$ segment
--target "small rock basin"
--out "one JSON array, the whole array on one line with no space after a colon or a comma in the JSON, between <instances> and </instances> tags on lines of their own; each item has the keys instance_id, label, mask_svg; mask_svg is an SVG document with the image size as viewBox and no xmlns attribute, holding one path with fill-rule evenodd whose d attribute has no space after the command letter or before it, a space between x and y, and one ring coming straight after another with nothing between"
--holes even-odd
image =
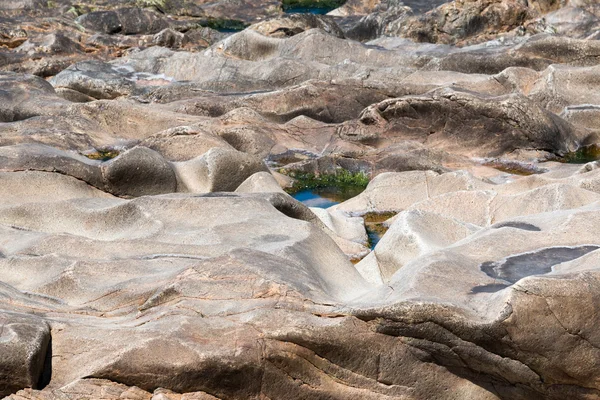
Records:
<instances>
[{"instance_id":1,"label":"small rock basin","mask_svg":"<svg viewBox=\"0 0 600 400\"><path fill-rule=\"evenodd\" d=\"M354 197L361 193L365 187L352 187L354 186L338 187L331 186L301 190L291 195L297 200L309 207L328 208ZM373 250L387 229L382 229L380 222L392 216L386 214L384 219L380 221L381 216L377 215L365 215L365 226L369 241L369 246Z\"/></svg>"},{"instance_id":2,"label":"small rock basin","mask_svg":"<svg viewBox=\"0 0 600 400\"><path fill-rule=\"evenodd\" d=\"M491 277L500 281L493 284L478 286L472 289L472 293L494 292L500 290L513 284L525 277L535 275L542 275L551 272L553 266L565 262L571 261L583 256L590 252L600 249L600 246L592 245L568 247L552 247L540 249L535 251L511 256L499 261L488 261L481 264L479 269Z\"/></svg>"}]
</instances>

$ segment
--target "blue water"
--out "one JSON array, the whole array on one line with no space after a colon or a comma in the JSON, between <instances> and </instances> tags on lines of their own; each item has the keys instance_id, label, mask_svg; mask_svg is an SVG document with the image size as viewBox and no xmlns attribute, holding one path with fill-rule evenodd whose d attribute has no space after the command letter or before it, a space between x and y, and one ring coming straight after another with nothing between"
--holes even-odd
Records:
<instances>
[{"instance_id":1,"label":"blue water","mask_svg":"<svg viewBox=\"0 0 600 400\"><path fill-rule=\"evenodd\" d=\"M324 15L333 10L333 8L327 8L307 7L292 7L285 9L285 13L292 14L309 14Z\"/></svg>"},{"instance_id":2,"label":"blue water","mask_svg":"<svg viewBox=\"0 0 600 400\"><path fill-rule=\"evenodd\" d=\"M309 207L328 208L344 201L359 194L362 188L354 188L354 190L342 190L338 188L319 188L317 189L306 189L293 194L294 198ZM371 249L373 249L381 239L380 233L371 229L366 225L365 227L367 232Z\"/></svg>"},{"instance_id":3,"label":"blue water","mask_svg":"<svg viewBox=\"0 0 600 400\"><path fill-rule=\"evenodd\" d=\"M382 236L381 236L379 232L369 229L367 225L366 227L367 233L369 240L369 244L372 251L381 239Z\"/></svg>"},{"instance_id":4,"label":"blue water","mask_svg":"<svg viewBox=\"0 0 600 400\"><path fill-rule=\"evenodd\" d=\"M298 192L293 195L294 198L309 207L327 208L340 203L341 202L326 198L322 196L314 190L307 189L309 190L303 190Z\"/></svg>"}]
</instances>

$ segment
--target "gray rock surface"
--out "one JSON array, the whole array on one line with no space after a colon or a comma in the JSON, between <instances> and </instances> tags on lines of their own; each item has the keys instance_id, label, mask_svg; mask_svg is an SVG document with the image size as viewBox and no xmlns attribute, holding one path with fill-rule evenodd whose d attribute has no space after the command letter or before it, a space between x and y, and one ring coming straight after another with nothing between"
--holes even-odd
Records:
<instances>
[{"instance_id":1,"label":"gray rock surface","mask_svg":"<svg viewBox=\"0 0 600 400\"><path fill-rule=\"evenodd\" d=\"M0 396L10 400L387 399L469 400L600 399L599 262L600 187L599 8L596 1L506 0L350 0L325 16L286 13L276 0L106 0L0 1ZM328 201L329 208L308 207Z\"/></svg>"},{"instance_id":2,"label":"gray rock surface","mask_svg":"<svg viewBox=\"0 0 600 400\"><path fill-rule=\"evenodd\" d=\"M47 358L50 341L50 331L46 322L39 318L26 314L3 312L0 314L1 334L0 349L2 356L0 363L0 396L6 396L21 388L30 387L37 388L43 379L44 368L49 368L44 364L49 362Z\"/></svg>"}]
</instances>

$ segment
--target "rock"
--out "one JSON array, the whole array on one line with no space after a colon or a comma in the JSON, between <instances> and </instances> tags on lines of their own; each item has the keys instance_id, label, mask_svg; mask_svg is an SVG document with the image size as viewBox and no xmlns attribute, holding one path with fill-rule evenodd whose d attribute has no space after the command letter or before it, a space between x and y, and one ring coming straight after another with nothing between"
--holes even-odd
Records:
<instances>
[{"instance_id":1,"label":"rock","mask_svg":"<svg viewBox=\"0 0 600 400\"><path fill-rule=\"evenodd\" d=\"M0 182L3 184L0 190L4 203L8 205L20 204L30 202L37 202L37 203L61 201L79 198L112 197L111 195L76 178L66 175L41 171L19 171L15 172L0 172ZM31 184L24 187L23 182L27 182Z\"/></svg>"},{"instance_id":2,"label":"rock","mask_svg":"<svg viewBox=\"0 0 600 400\"><path fill-rule=\"evenodd\" d=\"M388 282L393 275L406 264L413 260L430 252L443 249L469 236L480 229L479 228L440 214L427 212L419 209L402 212L396 217L388 230L373 251L376 262L375 274L380 274L379 281Z\"/></svg>"},{"instance_id":3,"label":"rock","mask_svg":"<svg viewBox=\"0 0 600 400\"><path fill-rule=\"evenodd\" d=\"M482 96L467 92L443 89L423 96L408 96L403 98L386 100L365 109L360 116L360 124L348 127L346 135L354 131L370 131L376 138L388 136L399 135L406 139L415 139L438 145L446 150L451 149L451 143L460 143L459 148L474 150L482 156L495 156L524 147L540 149L549 149L558 154L565 153L576 148L576 143L585 137L585 133L579 132L563 120L537 106L527 98L515 94L497 97ZM477 128L470 130L464 128L482 126L484 130ZM464 121L470 121L466 126Z\"/></svg>"},{"instance_id":4,"label":"rock","mask_svg":"<svg viewBox=\"0 0 600 400\"><path fill-rule=\"evenodd\" d=\"M376 2L368 0L347 0L342 6L335 9L329 12L328 15L333 16L339 16L337 17L352 15L365 15L370 13L374 11L378 5Z\"/></svg>"},{"instance_id":5,"label":"rock","mask_svg":"<svg viewBox=\"0 0 600 400\"><path fill-rule=\"evenodd\" d=\"M117 34L96 33L90 36L86 39L85 44L91 46L98 48L104 47L118 50L127 49L138 46L143 42L142 38L133 36L128 36Z\"/></svg>"},{"instance_id":6,"label":"rock","mask_svg":"<svg viewBox=\"0 0 600 400\"><path fill-rule=\"evenodd\" d=\"M92 61L75 64L54 77L50 81L55 88L74 90L97 99L113 99L117 97L129 95L134 90L135 84L128 76L129 71L118 68L106 63Z\"/></svg>"},{"instance_id":7,"label":"rock","mask_svg":"<svg viewBox=\"0 0 600 400\"><path fill-rule=\"evenodd\" d=\"M311 210L325 225L328 228L337 235L347 240L365 245L367 244L368 240L367 233L365 230L364 222L362 218L349 216L343 212L338 210L329 210L313 207Z\"/></svg>"},{"instance_id":8,"label":"rock","mask_svg":"<svg viewBox=\"0 0 600 400\"><path fill-rule=\"evenodd\" d=\"M10 48L14 48L20 46L23 42L27 41L28 36L26 31L20 28L8 25L0 26L0 45L6 46Z\"/></svg>"},{"instance_id":9,"label":"rock","mask_svg":"<svg viewBox=\"0 0 600 400\"><path fill-rule=\"evenodd\" d=\"M595 92L587 93L586 89L592 88L598 85L597 75L598 67L570 67L558 65L552 65L540 73L539 77L534 83L530 89L528 95L529 97L549 110L557 114L561 113L565 107L586 104L599 104L600 100L592 94Z\"/></svg>"},{"instance_id":10,"label":"rock","mask_svg":"<svg viewBox=\"0 0 600 400\"><path fill-rule=\"evenodd\" d=\"M234 127L229 127L218 131L219 136L223 138L228 143L237 150L260 157L264 157L268 155L274 147L276 142L269 131L260 127L238 126Z\"/></svg>"},{"instance_id":11,"label":"rock","mask_svg":"<svg viewBox=\"0 0 600 400\"><path fill-rule=\"evenodd\" d=\"M120 33L125 35L138 34L152 34L157 33L169 26L168 21L157 13L148 10L137 8L122 8L110 11L95 11L80 16L75 20L88 30L110 34Z\"/></svg>"},{"instance_id":12,"label":"rock","mask_svg":"<svg viewBox=\"0 0 600 400\"><path fill-rule=\"evenodd\" d=\"M595 33L600 26L600 19L592 13L582 8L570 6L566 6L559 9L544 16L545 21L551 25L555 29L557 33L575 38L583 39Z\"/></svg>"},{"instance_id":13,"label":"rock","mask_svg":"<svg viewBox=\"0 0 600 400\"><path fill-rule=\"evenodd\" d=\"M424 171L434 171L438 173L448 172L448 169L442 165L451 158L447 152L432 150L426 146L414 141L402 141L404 142L389 146L379 151L376 155L374 168L378 171L391 171L395 172L423 170Z\"/></svg>"},{"instance_id":14,"label":"rock","mask_svg":"<svg viewBox=\"0 0 600 400\"><path fill-rule=\"evenodd\" d=\"M17 74L5 73L0 76L0 114L0 121L5 122L10 122L23 120L40 115L53 115L64 102L57 98L53 88L50 84L41 78L34 76Z\"/></svg>"},{"instance_id":15,"label":"rock","mask_svg":"<svg viewBox=\"0 0 600 400\"><path fill-rule=\"evenodd\" d=\"M164 14L169 14L183 16L199 17L204 16L203 9L197 4L188 0L162 0L158 1L148 0L143 0L136 5L151 7Z\"/></svg>"},{"instance_id":16,"label":"rock","mask_svg":"<svg viewBox=\"0 0 600 400\"><path fill-rule=\"evenodd\" d=\"M36 144L20 144L20 145L0 147L0 170L8 172L23 171L33 171L56 172L75 178L98 188L103 189L103 177L97 163L83 156L59 150L48 146Z\"/></svg>"},{"instance_id":17,"label":"rock","mask_svg":"<svg viewBox=\"0 0 600 400\"><path fill-rule=\"evenodd\" d=\"M250 26L249 29L256 31L266 36L283 38L292 36L310 29L320 29L330 34L340 38L344 38L344 34L331 17L312 14L291 14L286 16L259 22Z\"/></svg>"},{"instance_id":18,"label":"rock","mask_svg":"<svg viewBox=\"0 0 600 400\"><path fill-rule=\"evenodd\" d=\"M348 37L356 40L365 41L372 40L384 35L392 36L399 30L399 26L410 17L412 9L403 5L403 3L391 5L389 0L385 10L378 10L363 17L345 33Z\"/></svg>"},{"instance_id":19,"label":"rock","mask_svg":"<svg viewBox=\"0 0 600 400\"><path fill-rule=\"evenodd\" d=\"M5 10L34 9L40 7L44 7L48 4L44 4L43 0L2 0L0 3L0 10Z\"/></svg>"},{"instance_id":20,"label":"rock","mask_svg":"<svg viewBox=\"0 0 600 400\"><path fill-rule=\"evenodd\" d=\"M0 336L0 349L3 355L0 364L0 396L6 396L24 388L32 387L37 388L42 378L48 353L50 342L50 330L46 322L31 315L1 311L0 316L0 321L2 328Z\"/></svg>"},{"instance_id":21,"label":"rock","mask_svg":"<svg viewBox=\"0 0 600 400\"><path fill-rule=\"evenodd\" d=\"M55 33L35 38L30 38L25 42L15 49L14 51L26 53L31 56L37 53L42 53L53 54L64 53L69 54L82 52L82 46L63 34L59 33Z\"/></svg>"},{"instance_id":22,"label":"rock","mask_svg":"<svg viewBox=\"0 0 600 400\"><path fill-rule=\"evenodd\" d=\"M123 27L118 14L114 11L96 11L94 12L85 14L78 17L76 21L87 29L108 34L113 34L123 32Z\"/></svg>"},{"instance_id":23,"label":"rock","mask_svg":"<svg viewBox=\"0 0 600 400\"><path fill-rule=\"evenodd\" d=\"M224 39L228 34L215 30L208 27L201 28L191 29L184 33L184 36L182 42L182 46L187 49L196 50L203 49L209 47L214 44Z\"/></svg>"},{"instance_id":24,"label":"rock","mask_svg":"<svg viewBox=\"0 0 600 400\"><path fill-rule=\"evenodd\" d=\"M176 111L195 115L220 116L240 108L250 108L266 118L278 121L286 122L301 115L312 119L329 123L337 123L356 118L364 107L389 97L389 93L384 89L365 87L354 82L336 84L320 81L308 81L300 85L294 86L275 91L245 94L217 95L208 93L203 96L199 96L195 93L188 94L194 98L179 101L160 95L159 102L166 102L173 101L172 107ZM155 100L161 88L149 95Z\"/></svg>"},{"instance_id":25,"label":"rock","mask_svg":"<svg viewBox=\"0 0 600 400\"><path fill-rule=\"evenodd\" d=\"M494 1L484 1L450 2L442 5L422 16L416 16L409 19L401 26L399 34L417 41L436 43L455 43L478 36L486 37L499 32L507 32L520 26L524 20L531 19L538 15L557 9L560 3L554 1L535 1L530 4L526 1L514 0L496 0ZM478 41L484 41L480 37Z\"/></svg>"},{"instance_id":26,"label":"rock","mask_svg":"<svg viewBox=\"0 0 600 400\"><path fill-rule=\"evenodd\" d=\"M285 193L275 178L268 172L257 172L246 179L235 191L241 193L276 192Z\"/></svg>"},{"instance_id":27,"label":"rock","mask_svg":"<svg viewBox=\"0 0 600 400\"><path fill-rule=\"evenodd\" d=\"M184 39L184 34L173 30L169 28L167 28L154 35L153 39L153 43L160 46L171 48L179 48L182 46Z\"/></svg>"},{"instance_id":28,"label":"rock","mask_svg":"<svg viewBox=\"0 0 600 400\"><path fill-rule=\"evenodd\" d=\"M179 293L184 296L207 296L196 292L191 280L181 286L173 281L192 265L198 263L198 258L174 258L176 265L166 270L162 260L157 265L157 269L152 272L143 266L148 260L124 269L125 275L112 275L113 281L98 281L95 275L100 272L99 268L110 267L111 261L102 267L91 259L103 259L102 252L110 259L114 257L115 244L124 240L148 240L148 255L161 253L160 245L155 240L163 242L166 248L179 241L182 231L187 225L195 232L201 225L190 221L203 221L205 231L200 242L189 242L187 252L192 256L192 247L204 248L202 241L207 240L215 256L224 258L208 262L203 268L211 268L216 275L224 271L213 262L236 263L231 272L236 274L240 272L247 277L251 274L271 274L280 275L282 266L293 275L299 273L298 268L312 270L317 265L318 274L327 285L329 291L337 296L345 297L359 295L363 290L352 281L356 278L360 280L345 257L327 236L310 223L286 217L263 199L247 197L241 198L234 196L170 196L146 197L130 202L126 200L86 202L79 200L65 203L64 207L71 210L72 221L52 221L42 216L47 208L36 205L26 207L29 213L37 214L45 222L39 223L23 215L19 217L16 211L22 209L23 205L16 206L15 213L5 206L0 213L3 223L10 219L19 226L53 232L60 237L65 232L70 232L69 237L78 242L81 238L100 247L85 253L78 253L88 261L76 266L78 283L72 281L68 274L45 274L36 281L37 290L53 296L69 287L68 301L73 305L87 303L84 307L102 308L106 310L119 305L114 300L98 294L120 285L123 279L153 275L147 282L136 285L138 293L148 300L134 306L149 315L155 313L162 302ZM81 326L75 329L59 330L53 340L53 353L56 357L53 369L53 380L58 388L74 381L73 368L77 363L83 363L76 375L104 376L108 379L124 381L137 380L141 388L148 390L153 385L163 386L167 384L175 391L190 392L190 388L203 386L212 393L235 393L258 390L252 386L239 386L240 379L244 382L255 374L257 366L251 367L251 358L241 362L237 357L227 359L234 364L221 364L222 356L203 361L202 354L209 350L221 353L222 344L215 347L207 343L199 347L195 339L191 339L185 344L195 346L194 352L173 353L178 349L160 338L154 330L127 328L132 334L145 336L150 342L127 339L131 345L123 352L123 343L116 344L99 321L100 324L91 329ZM153 376L154 383L129 375L133 361L151 349L168 351L160 357L163 364L169 352L182 363L182 371L192 368L196 371L214 371L199 380L200 373L192 380L184 379L172 386L169 372ZM105 347L92 364L73 352L71 356L65 356L82 335L106 343L111 350ZM318 293L320 284L306 273L300 272L297 290L307 293L314 292L316 301L323 301L327 298ZM249 217L247 229L230 225L234 221L240 222L239 216L233 215L225 219L214 207L238 211ZM212 384L214 373L228 375L228 371L239 371L244 374L224 386L222 379L217 387ZM277 252L278 256L234 250L234 246L244 247L258 241L262 243L261 248L268 252ZM220 245L213 240L233 228L238 234L237 240L227 233L228 239ZM64 243L60 248L53 248L57 255L72 251L79 252L73 244ZM348 280L341 285L334 281L340 267ZM287 290L267 283L264 290ZM217 316L221 311L207 308L203 312ZM111 225L110 231L101 232L95 227ZM60 269L67 266L58 261L51 264ZM291 256L290 264L285 268L281 262ZM249 282L240 282L239 289L246 288ZM217 296L224 295L223 291L215 287ZM200 320L196 320L191 332L197 329ZM256 349L248 348L248 356L254 353ZM6 247L2 247L3 253L12 254ZM231 287L228 296L239 290ZM10 267L1 260L3 270ZM315 246L320 247L319 251L308 250ZM265 301L269 304L271 295L266 295ZM5 273L2 279L13 280ZM125 295L126 302L131 304L129 295ZM177 220L171 217L181 212ZM155 286L162 281L165 287ZM193 281L199 276L189 276ZM304 261L296 262L305 257L309 257ZM244 336L251 333L240 331ZM166 329L168 325L163 325L160 329ZM143 356L142 361L151 359ZM171 289L167 288L172 284L176 285ZM106 357L113 350L118 351ZM18 275L10 275L16 279ZM166 235L173 235L170 239Z\"/></svg>"},{"instance_id":29,"label":"rock","mask_svg":"<svg viewBox=\"0 0 600 400\"><path fill-rule=\"evenodd\" d=\"M600 178L597 157L600 118L596 76L600 44L595 38L600 9L594 0L458 0L453 2L410 0L350 0L327 16L285 14L279 0L157 0L0 1L0 170L0 318L9 322L0 324L0 391L12 400L118 399L159 400L264 398L275 399L592 399L600 394L598 329ZM327 209L310 208L283 191L294 183L283 174L363 173L372 179L362 194ZM370 250L376 232L381 240Z\"/></svg>"},{"instance_id":30,"label":"rock","mask_svg":"<svg viewBox=\"0 0 600 400\"><path fill-rule=\"evenodd\" d=\"M411 171L407 172L393 173L389 172L380 174L370 181L367 187L361 194L334 207L336 209L360 215L370 212L397 212L408 208L412 205L428 199L432 196L436 196L455 191L467 191L481 189L488 189L491 185L464 172L458 172L439 174L432 171Z\"/></svg>"},{"instance_id":31,"label":"rock","mask_svg":"<svg viewBox=\"0 0 600 400\"><path fill-rule=\"evenodd\" d=\"M167 161L156 152L147 148L141 147L135 147L102 165L102 172L105 182L108 191L118 196L122 196L133 197L166 193L174 193L177 189L177 183L175 174L172 168Z\"/></svg>"},{"instance_id":32,"label":"rock","mask_svg":"<svg viewBox=\"0 0 600 400\"><path fill-rule=\"evenodd\" d=\"M233 2L226 0L218 0L203 5L202 9L206 14L211 16L214 20L219 21L228 20L239 21L247 23L253 23L259 20L276 16L281 15L282 11L280 0L262 0L258 2L251 0L240 0Z\"/></svg>"},{"instance_id":33,"label":"rock","mask_svg":"<svg viewBox=\"0 0 600 400\"><path fill-rule=\"evenodd\" d=\"M253 156L234 150L219 148L213 148L200 157L184 162L174 163L174 168L176 172L181 191L188 191L194 193L219 192L235 191L247 178L260 171L269 171L261 160Z\"/></svg>"},{"instance_id":34,"label":"rock","mask_svg":"<svg viewBox=\"0 0 600 400\"><path fill-rule=\"evenodd\" d=\"M217 148L234 149L229 143L218 136L205 131L198 127L186 126L179 126L179 127L168 129L145 139L141 144L142 145L156 151L169 161L186 161L202 155L212 148Z\"/></svg>"}]
</instances>

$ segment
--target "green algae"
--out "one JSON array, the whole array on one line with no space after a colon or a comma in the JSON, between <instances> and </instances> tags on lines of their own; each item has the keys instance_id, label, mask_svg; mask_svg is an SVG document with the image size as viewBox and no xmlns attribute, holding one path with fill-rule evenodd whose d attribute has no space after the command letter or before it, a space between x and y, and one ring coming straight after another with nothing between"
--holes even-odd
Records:
<instances>
[{"instance_id":1,"label":"green algae","mask_svg":"<svg viewBox=\"0 0 600 400\"><path fill-rule=\"evenodd\" d=\"M96 150L98 151L82 154L86 157L93 160L102 161L107 161L116 157L120 154L120 151L116 150Z\"/></svg>"},{"instance_id":2,"label":"green algae","mask_svg":"<svg viewBox=\"0 0 600 400\"><path fill-rule=\"evenodd\" d=\"M369 176L363 172L351 172L344 169L340 169L334 174L316 174L293 171L279 171L294 179L294 183L292 187L287 189L288 193L293 194L303 190L312 189L318 189L331 188L332 193L338 192L345 193L344 198L349 194L354 194L348 198L356 196L365 189L369 182Z\"/></svg>"}]
</instances>

